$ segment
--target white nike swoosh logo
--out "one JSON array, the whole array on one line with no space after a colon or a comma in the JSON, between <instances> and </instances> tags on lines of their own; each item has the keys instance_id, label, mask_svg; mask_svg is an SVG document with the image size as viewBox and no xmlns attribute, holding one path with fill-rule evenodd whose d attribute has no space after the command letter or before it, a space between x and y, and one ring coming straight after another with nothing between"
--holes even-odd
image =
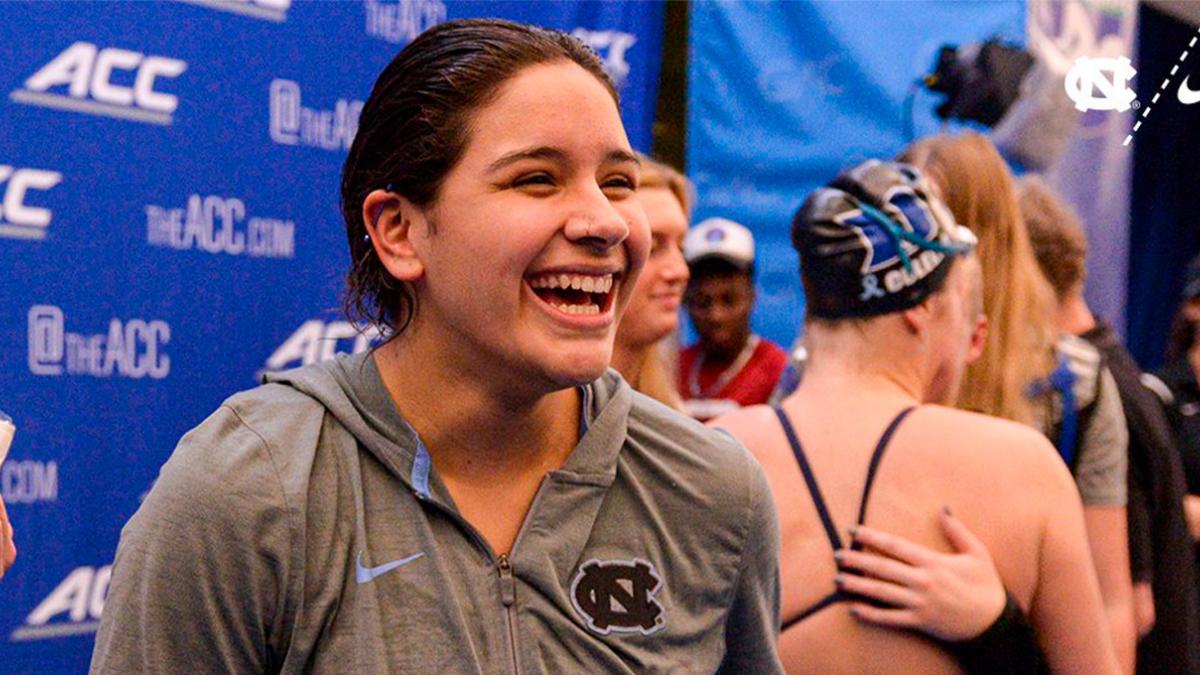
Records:
<instances>
[{"instance_id":1,"label":"white nike swoosh logo","mask_svg":"<svg viewBox=\"0 0 1200 675\"><path fill-rule=\"evenodd\" d=\"M379 565L379 566L369 568L363 566L361 561L363 552L361 549L356 558L356 582L361 585L367 583L384 574L414 561L422 557L424 553L420 552L402 559Z\"/></svg>"},{"instance_id":2,"label":"white nike swoosh logo","mask_svg":"<svg viewBox=\"0 0 1200 675\"><path fill-rule=\"evenodd\" d=\"M1181 83L1177 93L1178 99L1182 104L1189 105L1200 102L1200 90L1190 89L1187 85L1189 76L1185 76L1185 78Z\"/></svg>"}]
</instances>

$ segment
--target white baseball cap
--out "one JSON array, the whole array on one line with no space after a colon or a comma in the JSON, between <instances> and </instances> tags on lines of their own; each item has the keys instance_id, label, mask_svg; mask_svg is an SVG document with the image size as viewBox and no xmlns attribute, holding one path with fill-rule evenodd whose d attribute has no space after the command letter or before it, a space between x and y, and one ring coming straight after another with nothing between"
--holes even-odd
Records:
<instances>
[{"instance_id":1,"label":"white baseball cap","mask_svg":"<svg viewBox=\"0 0 1200 675\"><path fill-rule=\"evenodd\" d=\"M705 220L689 231L684 242L684 258L690 265L708 258L717 258L725 260L742 270L749 270L754 263L755 247L753 236L749 229L738 223L724 218L714 217Z\"/></svg>"}]
</instances>

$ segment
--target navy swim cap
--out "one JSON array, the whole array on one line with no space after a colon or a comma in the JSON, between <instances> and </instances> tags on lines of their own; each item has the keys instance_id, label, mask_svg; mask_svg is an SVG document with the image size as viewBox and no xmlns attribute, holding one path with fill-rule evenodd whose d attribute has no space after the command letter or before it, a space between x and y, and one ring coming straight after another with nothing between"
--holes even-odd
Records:
<instances>
[{"instance_id":1,"label":"navy swim cap","mask_svg":"<svg viewBox=\"0 0 1200 675\"><path fill-rule=\"evenodd\" d=\"M834 181L810 194L793 219L792 243L799 254L808 311L814 317L831 319L879 316L917 306L942 286L955 256L973 251L976 241L970 230L957 224L949 209L939 200L916 168L906 164L869 160L838 176Z\"/></svg>"}]
</instances>

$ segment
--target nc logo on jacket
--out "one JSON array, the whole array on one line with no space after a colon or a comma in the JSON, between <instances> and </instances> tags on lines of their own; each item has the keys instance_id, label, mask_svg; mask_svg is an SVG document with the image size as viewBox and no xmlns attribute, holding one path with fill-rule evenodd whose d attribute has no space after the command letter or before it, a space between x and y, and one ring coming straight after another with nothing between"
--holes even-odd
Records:
<instances>
[{"instance_id":1,"label":"nc logo on jacket","mask_svg":"<svg viewBox=\"0 0 1200 675\"><path fill-rule=\"evenodd\" d=\"M589 629L601 635L607 635L611 632L635 632L650 636L666 626L665 610L655 597L663 582L651 563L640 559L603 561L592 559L582 565L571 586L570 595L573 606L586 623Z\"/></svg>"}]
</instances>

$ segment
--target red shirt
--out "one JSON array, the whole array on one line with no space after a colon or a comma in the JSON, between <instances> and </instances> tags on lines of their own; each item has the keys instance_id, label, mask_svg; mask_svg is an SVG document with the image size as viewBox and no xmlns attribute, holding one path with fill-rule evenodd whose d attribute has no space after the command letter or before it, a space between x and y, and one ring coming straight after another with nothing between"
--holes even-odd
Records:
<instances>
[{"instance_id":1,"label":"red shirt","mask_svg":"<svg viewBox=\"0 0 1200 675\"><path fill-rule=\"evenodd\" d=\"M698 343L680 351L678 381L679 389L689 414L702 422L740 407L766 403L787 363L787 354L778 344L752 335L745 351L730 363L713 363L703 359L702 351Z\"/></svg>"}]
</instances>

